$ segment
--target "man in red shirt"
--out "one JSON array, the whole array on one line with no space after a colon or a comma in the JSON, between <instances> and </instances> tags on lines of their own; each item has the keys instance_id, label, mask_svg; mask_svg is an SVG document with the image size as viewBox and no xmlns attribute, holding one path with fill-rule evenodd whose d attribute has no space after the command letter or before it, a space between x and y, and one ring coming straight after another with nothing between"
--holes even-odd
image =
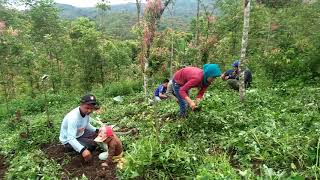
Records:
<instances>
[{"instance_id":1,"label":"man in red shirt","mask_svg":"<svg viewBox=\"0 0 320 180\"><path fill-rule=\"evenodd\" d=\"M180 110L180 116L186 116L186 101L188 104L193 111L196 107L196 103L197 102L199 102L202 98L209 85L213 82L215 78L220 76L221 75L221 71L218 65L216 64L205 64L202 69L195 67L186 67L179 70L174 74L173 81L173 86L174 92L179 102ZM197 87L200 89L197 95L195 103L190 97L189 98L188 91L192 88L194 88Z\"/></svg>"}]
</instances>

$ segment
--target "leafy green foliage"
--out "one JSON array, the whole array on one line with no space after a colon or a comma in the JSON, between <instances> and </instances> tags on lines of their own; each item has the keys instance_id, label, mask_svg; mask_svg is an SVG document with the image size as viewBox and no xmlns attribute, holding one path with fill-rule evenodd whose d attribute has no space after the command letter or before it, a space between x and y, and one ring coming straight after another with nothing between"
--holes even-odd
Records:
<instances>
[{"instance_id":1,"label":"leafy green foliage","mask_svg":"<svg viewBox=\"0 0 320 180\"><path fill-rule=\"evenodd\" d=\"M62 168L57 163L52 160L49 160L45 158L43 158L45 155L42 151L38 150L27 154L23 154L19 155L12 159L9 169L7 177L9 179L23 179L27 178L34 179L53 179L51 178L58 179L56 178L59 174L59 170Z\"/></svg>"},{"instance_id":2,"label":"leafy green foliage","mask_svg":"<svg viewBox=\"0 0 320 180\"><path fill-rule=\"evenodd\" d=\"M104 91L104 95L108 97L111 97L129 95L138 92L140 92L142 89L141 83L138 81L122 81L118 82L115 82L110 84L105 87Z\"/></svg>"},{"instance_id":3,"label":"leafy green foliage","mask_svg":"<svg viewBox=\"0 0 320 180\"><path fill-rule=\"evenodd\" d=\"M37 113L43 113L45 110L45 105L46 101L44 97L45 96L38 96L37 98L25 97L27 98L19 99L12 101L8 104L9 108L9 112L6 112L12 116L13 115L17 112L15 111L19 111L24 115L29 115ZM58 106L62 103L73 102L77 103L77 100L76 100L69 96L63 93L59 94L49 94L47 97L47 101L50 107L56 107Z\"/></svg>"},{"instance_id":4,"label":"leafy green foliage","mask_svg":"<svg viewBox=\"0 0 320 180\"><path fill-rule=\"evenodd\" d=\"M72 39L73 49L74 52L79 52L74 54L76 59L78 59L81 63L79 64L81 69L80 78L80 83L83 88L84 92L91 90L92 86L98 80L99 75L104 73L103 69L101 69L103 61L100 54L99 49L98 42L101 35L96 29L95 24L86 18L80 18L72 23L70 38Z\"/></svg>"},{"instance_id":5,"label":"leafy green foliage","mask_svg":"<svg viewBox=\"0 0 320 180\"><path fill-rule=\"evenodd\" d=\"M136 178L141 177L146 179L169 178L190 178L195 177L199 179L210 178L214 179L225 178L237 178L241 177L252 178L257 176L252 168L254 161L262 177L284 178L295 177L313 177L319 170L315 163L318 158L318 130L320 125L317 121L319 114L319 100L320 95L317 87L306 87L299 93L295 88L284 84L275 88L258 88L248 90L248 99L245 105L239 103L236 92L224 90L222 82L217 82L214 87L210 89L205 98L200 105L200 111L190 112L187 119L181 119L177 118L178 106L174 101L165 101L155 105L150 105L146 103L141 103L141 94L134 94L125 97L123 103L118 103L102 98L104 114L94 116L99 117L109 124L116 124L120 127L134 127L139 129L140 134L136 137L121 137L125 148L125 156L127 163L124 170L117 173L122 178ZM13 149L20 150L23 154L24 149L32 151L37 148L40 144L55 141L58 137L58 130L64 113L76 102L71 99L57 98L58 103L53 103L49 111L55 112L53 130L45 129L45 115L41 113L37 116L26 116L22 118L31 120L30 125L19 123L11 126L7 123L1 124L1 128L5 130L0 137L1 151L9 157L15 158L9 169L8 176L21 177L26 177L28 173L33 177L43 177L58 171L48 171L39 167L46 167L50 169L56 167L52 162L45 159L39 161L37 157L43 155L35 150L36 154L30 153L19 161L20 154L13 154ZM22 140L19 134L24 131L28 126L30 138L26 140ZM24 168L28 168L30 164L24 164L24 159L33 156L31 163L33 168L29 168L25 173L21 173ZM102 89L96 94L105 94ZM59 177L58 173L52 177ZM20 167L21 171L16 170ZM113 84L109 86L118 86Z\"/></svg>"},{"instance_id":6,"label":"leafy green foliage","mask_svg":"<svg viewBox=\"0 0 320 180\"><path fill-rule=\"evenodd\" d=\"M196 177L197 180L214 179L237 179L238 175L231 165L229 163L229 159L227 155L225 154L221 154L223 155L217 155L209 156L204 158L204 163L199 167L198 168L198 173Z\"/></svg>"},{"instance_id":7,"label":"leafy green foliage","mask_svg":"<svg viewBox=\"0 0 320 180\"><path fill-rule=\"evenodd\" d=\"M201 166L195 172L193 166L184 164L180 161L174 172L176 178L194 177L203 178L207 177L216 178L233 178L241 176L252 178L256 176L256 169L252 169L253 163L258 168L262 177L284 178L289 177L313 177L314 173L320 171L314 165L317 158L318 129L319 124L316 120L319 115L319 94L316 87L305 87L302 94L295 91L295 88L284 85L273 88L260 88L248 90L248 99L245 105L240 104L236 92L214 88L206 94L206 99L200 103L200 111L189 113L188 119L180 120L177 116L178 108L175 102L162 102L156 106L138 105L138 99L132 97L123 104L113 106L114 110L108 109L109 114L103 117L120 126L138 127L142 137L133 144L134 139L124 139L127 148L126 157L129 162L124 172L119 172L119 176L130 177L160 178L164 177L171 178L172 171L163 168L161 159L162 155L166 163L173 161L175 165L178 162L170 160L170 156L166 157L163 153L167 152L170 146L177 152L168 151L174 154L182 150L190 154L184 156L197 159L193 163ZM189 175L180 173L180 167L190 168ZM160 122L159 137L157 139L157 122ZM224 86L219 83L215 86ZM234 162L229 161L230 157ZM150 133L154 135L149 137Z\"/></svg>"},{"instance_id":8,"label":"leafy green foliage","mask_svg":"<svg viewBox=\"0 0 320 180\"><path fill-rule=\"evenodd\" d=\"M101 14L97 8L79 8L68 5L62 4L56 4L56 7L60 10L59 14L61 18L74 20L80 17L86 17L94 20L98 22L101 22L103 31L107 34L112 36L118 39L133 39L135 38L131 31L132 26L137 23L136 7L135 3L127 3L129 4L110 5L110 10L104 13L106 14ZM165 11L163 15L163 22L159 25L159 29L164 30L168 27L174 26L172 28L179 30L183 30L188 29L191 19L195 16L196 12L196 8L197 0L174 0L173 12L174 10L173 17L169 12ZM211 0L205 0L202 4L208 4L212 3ZM144 8L145 4L142 4L142 13Z\"/></svg>"},{"instance_id":9,"label":"leafy green foliage","mask_svg":"<svg viewBox=\"0 0 320 180\"><path fill-rule=\"evenodd\" d=\"M0 152L8 158L9 168L6 177L10 179L59 179L60 166L50 160L39 150L42 144L57 141L61 121L64 115L78 104L79 95L92 90L101 99L103 114L92 114L107 124L116 124L120 127L139 129L139 135L120 137L123 142L127 164L124 170L118 172L119 178L170 179L299 179L304 178L317 179L320 173L319 164L320 141L319 136L319 66L319 2L310 3L279 1L255 1L253 7L248 52L249 67L252 69L254 80L252 89L247 90L247 101L240 105L237 93L228 89L227 85L217 80L206 94L197 111L190 111L186 119L177 118L178 106L175 101L163 101L157 104L146 102L142 94L141 72L137 56L141 50L138 46L139 42L126 23L118 23L128 17L130 26L135 23L135 17L124 13L116 18L104 14L110 29L103 27L103 22L95 22L84 17L73 21L63 21L57 17L57 10L51 1L27 1L31 6L30 11L18 12L0 5L0 23L6 22L0 33L1 82L0 127ZM189 30L176 31L174 23L160 23L150 48L150 64L148 74L152 87L170 74L172 62L174 71L184 65L200 66L207 62L220 64L223 70L228 69L231 62L238 57L241 39L242 21L242 1L232 0L210 2L218 8L217 15L214 19L206 13L200 12L200 22L192 21ZM47 103L52 123L51 129L46 126L47 119L45 111ZM124 101L120 103L112 100L112 96L123 96ZM195 31L200 31L199 43L195 43ZM182 1L176 1L176 8L183 10ZM42 74L48 74L48 81L41 81ZM168 24L173 29L165 29ZM191 98L196 93L191 91ZM190 26L185 22L183 27Z\"/></svg>"},{"instance_id":10,"label":"leafy green foliage","mask_svg":"<svg viewBox=\"0 0 320 180\"><path fill-rule=\"evenodd\" d=\"M148 136L141 139L135 143L131 145L132 151L126 155L127 157L127 167L121 175L124 179L130 178L143 177L144 179L165 178L182 177L186 177L191 174L195 170L197 162L195 155L189 153L183 150L179 147L174 145L167 146L163 146L159 143L155 137Z\"/></svg>"}]
</instances>

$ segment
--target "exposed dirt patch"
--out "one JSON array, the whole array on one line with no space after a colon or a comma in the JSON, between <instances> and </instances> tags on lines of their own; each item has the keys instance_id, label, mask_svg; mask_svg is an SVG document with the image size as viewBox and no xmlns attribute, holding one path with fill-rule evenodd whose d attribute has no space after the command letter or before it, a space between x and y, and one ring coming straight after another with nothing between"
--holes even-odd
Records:
<instances>
[{"instance_id":1,"label":"exposed dirt patch","mask_svg":"<svg viewBox=\"0 0 320 180\"><path fill-rule=\"evenodd\" d=\"M209 154L216 155L223 154L224 152L224 151L219 145L215 144L212 146L213 147L209 149Z\"/></svg>"},{"instance_id":2,"label":"exposed dirt patch","mask_svg":"<svg viewBox=\"0 0 320 180\"><path fill-rule=\"evenodd\" d=\"M237 158L236 157L237 151L235 147L230 147L227 152L219 146L220 145L214 144L212 148L209 149L209 154L213 154L214 155L218 154L227 153L229 157L229 162L231 166L237 170L241 170L241 164ZM256 158L253 158L251 162L253 171L256 176L261 176L261 166L263 165L264 161L260 159Z\"/></svg>"},{"instance_id":3,"label":"exposed dirt patch","mask_svg":"<svg viewBox=\"0 0 320 180\"><path fill-rule=\"evenodd\" d=\"M242 169L241 168L241 165L239 161L235 156L237 153L237 151L235 147L231 147L226 151L218 145L216 144L214 144L212 148L209 149L209 154L217 155L225 153L229 156L229 162L232 167L238 170Z\"/></svg>"},{"instance_id":4,"label":"exposed dirt patch","mask_svg":"<svg viewBox=\"0 0 320 180\"><path fill-rule=\"evenodd\" d=\"M239 161L235 156L237 153L237 151L235 147L230 147L228 151L229 159L229 161L232 167L236 169L240 170L241 166Z\"/></svg>"},{"instance_id":5,"label":"exposed dirt patch","mask_svg":"<svg viewBox=\"0 0 320 180\"><path fill-rule=\"evenodd\" d=\"M7 166L5 162L5 157L1 155L0 156L0 179L4 179L4 175L5 175L7 168Z\"/></svg>"},{"instance_id":6,"label":"exposed dirt patch","mask_svg":"<svg viewBox=\"0 0 320 180\"><path fill-rule=\"evenodd\" d=\"M255 174L255 175L260 176L261 176L261 167L263 163L263 161L259 159L253 159L252 162L252 169Z\"/></svg>"},{"instance_id":7,"label":"exposed dirt patch","mask_svg":"<svg viewBox=\"0 0 320 180\"><path fill-rule=\"evenodd\" d=\"M112 179L116 179L115 172L116 174L116 169L115 165L106 168L101 166L102 161L98 159L99 151L93 152L93 159L89 162L85 162L79 154L75 152L66 152L62 144L54 143L52 144L47 144L42 146L42 150L47 154L49 158L56 160L62 167L63 171L60 178L66 180L76 177L82 177L83 173L89 180Z\"/></svg>"}]
</instances>

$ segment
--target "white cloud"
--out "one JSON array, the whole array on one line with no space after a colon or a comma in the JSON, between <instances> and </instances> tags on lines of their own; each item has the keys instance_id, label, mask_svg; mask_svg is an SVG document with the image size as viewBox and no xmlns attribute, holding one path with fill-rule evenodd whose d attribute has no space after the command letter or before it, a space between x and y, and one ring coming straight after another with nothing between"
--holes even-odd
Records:
<instances>
[{"instance_id":1,"label":"white cloud","mask_svg":"<svg viewBox=\"0 0 320 180\"><path fill-rule=\"evenodd\" d=\"M95 5L99 2L101 2L101 0L54 0L54 2L62 4L66 4L78 7L95 7ZM107 3L113 5L117 4L134 3L136 3L136 0L106 0L110 3ZM27 8L24 5L14 4L10 7L20 10L24 10ZM141 0L142 3L144 3L147 1L145 0Z\"/></svg>"},{"instance_id":2,"label":"white cloud","mask_svg":"<svg viewBox=\"0 0 320 180\"><path fill-rule=\"evenodd\" d=\"M99 0L55 0L56 3L67 4L79 7L94 7L97 3L98 2L102 2ZM132 2L130 3L134 3L137 1L135 0L108 0L112 5L115 4L121 4L128 3ZM145 2L145 0L142 1Z\"/></svg>"}]
</instances>

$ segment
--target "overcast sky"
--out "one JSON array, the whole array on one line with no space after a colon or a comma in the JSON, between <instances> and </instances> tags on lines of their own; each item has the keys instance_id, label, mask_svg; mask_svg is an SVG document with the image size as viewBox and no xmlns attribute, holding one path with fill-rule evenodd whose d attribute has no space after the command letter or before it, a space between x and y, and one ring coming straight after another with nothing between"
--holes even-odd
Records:
<instances>
[{"instance_id":1,"label":"overcast sky","mask_svg":"<svg viewBox=\"0 0 320 180\"><path fill-rule=\"evenodd\" d=\"M93 7L95 6L97 2L102 2L99 0L55 0L56 3L67 4L79 7ZM136 2L136 0L107 0L111 3L109 4L121 4L131 2ZM145 0L142 1L145 2Z\"/></svg>"}]
</instances>

